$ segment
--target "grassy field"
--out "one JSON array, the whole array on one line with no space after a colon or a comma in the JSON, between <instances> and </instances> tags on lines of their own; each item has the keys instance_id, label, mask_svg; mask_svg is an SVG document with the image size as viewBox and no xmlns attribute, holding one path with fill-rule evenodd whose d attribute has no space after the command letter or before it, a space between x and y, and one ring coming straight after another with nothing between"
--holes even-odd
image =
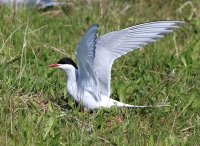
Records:
<instances>
[{"instance_id":1,"label":"grassy field","mask_svg":"<svg viewBox=\"0 0 200 146\"><path fill-rule=\"evenodd\" d=\"M166 146L177 145L200 145L200 26L200 5L199 0L194 0L187 3L183 0L160 1L156 0L127 1L113 0L83 1L79 2L74 0L72 5L65 7L57 7L44 11L40 9L22 8L18 8L16 15L11 8L0 8L0 14L1 18L0 23L0 145L32 146L55 145L119 145ZM172 34L164 35L166 37L137 50L127 54L114 62L112 70L112 93L111 97L126 103L138 105L152 105L167 104L172 106L160 108L132 109L127 108L119 109L115 108L109 109L100 109L92 112L82 113L80 107L75 107L71 97L67 93L65 87L66 80L64 72L60 70L47 68L47 65L56 62L61 58L65 56L69 57L75 60L74 51L80 38L88 27L92 24L97 23L100 25L98 34L99 36L108 32L128 27L136 24L159 20L181 20L187 22Z\"/></svg>"}]
</instances>

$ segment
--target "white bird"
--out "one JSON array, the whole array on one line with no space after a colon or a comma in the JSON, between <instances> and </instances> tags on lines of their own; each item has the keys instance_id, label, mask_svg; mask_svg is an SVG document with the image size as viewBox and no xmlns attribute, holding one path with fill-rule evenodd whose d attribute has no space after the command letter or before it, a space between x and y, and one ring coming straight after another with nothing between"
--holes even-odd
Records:
<instances>
[{"instance_id":1,"label":"white bird","mask_svg":"<svg viewBox=\"0 0 200 146\"><path fill-rule=\"evenodd\" d=\"M12 8L15 4L18 5L33 6L42 6L46 7L51 6L55 6L59 5L68 4L68 2L58 2L54 0L0 0L0 4L5 5L11 6Z\"/></svg>"},{"instance_id":2,"label":"white bird","mask_svg":"<svg viewBox=\"0 0 200 146\"><path fill-rule=\"evenodd\" d=\"M92 109L97 109L101 107L109 108L113 106L124 107L151 107L149 106L139 106L127 104L120 102L110 98L110 90L111 68L114 60L127 53L156 40L165 37L160 34L171 33L173 29L180 28L174 24L185 24L181 21L157 21L155 22L151 22L129 27L121 30L111 32L101 36L98 38L96 37L98 24L94 24L90 26L80 40L77 46L75 53L78 66L69 58L64 58L60 59L57 63L49 65L49 67L57 67L65 71L67 78L67 82L66 86L68 93L74 98L75 102L79 103L83 106L84 110Z\"/></svg>"}]
</instances>

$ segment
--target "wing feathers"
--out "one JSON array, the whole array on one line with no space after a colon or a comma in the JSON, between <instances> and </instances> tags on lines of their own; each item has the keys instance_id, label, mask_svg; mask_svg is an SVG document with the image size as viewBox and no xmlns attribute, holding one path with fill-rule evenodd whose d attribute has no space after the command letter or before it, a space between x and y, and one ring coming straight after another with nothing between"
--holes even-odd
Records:
<instances>
[{"instance_id":1,"label":"wing feathers","mask_svg":"<svg viewBox=\"0 0 200 146\"><path fill-rule=\"evenodd\" d=\"M97 39L95 56L94 60L95 70L97 74L99 83L98 84L99 92L104 95L106 96L110 96L110 77L111 67L114 60L122 55L123 55L131 51L147 44L155 41L160 38L163 38L162 34L165 34L173 32L173 30L179 28L176 24L184 24L184 22L178 21L156 21L158 22L153 22L141 24L123 29L118 31L111 32L104 35ZM109 59L103 59L101 58L105 58L105 53L107 58ZM103 61L104 63L101 62Z\"/></svg>"},{"instance_id":2,"label":"wing feathers","mask_svg":"<svg viewBox=\"0 0 200 146\"><path fill-rule=\"evenodd\" d=\"M141 24L123 29L118 31L114 31L106 34L102 36L97 39L96 32L97 34L97 30L98 25L96 24L89 27L81 39L79 43L75 52L78 63L79 71L79 81L81 86L80 88L83 92L86 85L92 87L92 92L96 100L100 100L99 97L99 93L106 96L110 97L110 77L111 67L115 59L133 50L152 42L155 42L156 40L164 37L163 34L171 33L175 29L179 28L176 24L184 24L184 22L178 21L156 21L158 22L153 22Z\"/></svg>"},{"instance_id":3,"label":"wing feathers","mask_svg":"<svg viewBox=\"0 0 200 146\"><path fill-rule=\"evenodd\" d=\"M96 37L97 30L96 30L98 26L99 25L95 24L91 26L90 26L82 37L77 46L75 53L77 59L78 65L79 78L78 79L79 93L82 95L86 87L92 87L92 92L94 97L97 101L99 100L98 91L98 85L97 87L98 82L94 68L94 61L96 40L97 36Z\"/></svg>"}]
</instances>

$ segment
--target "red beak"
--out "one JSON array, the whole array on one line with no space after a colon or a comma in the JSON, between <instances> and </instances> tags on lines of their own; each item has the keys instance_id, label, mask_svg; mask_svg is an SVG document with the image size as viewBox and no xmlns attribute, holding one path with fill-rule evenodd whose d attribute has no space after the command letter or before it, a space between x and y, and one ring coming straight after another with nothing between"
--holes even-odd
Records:
<instances>
[{"instance_id":1,"label":"red beak","mask_svg":"<svg viewBox=\"0 0 200 146\"><path fill-rule=\"evenodd\" d=\"M60 66L56 63L55 64L51 64L47 66L49 67L55 67Z\"/></svg>"}]
</instances>

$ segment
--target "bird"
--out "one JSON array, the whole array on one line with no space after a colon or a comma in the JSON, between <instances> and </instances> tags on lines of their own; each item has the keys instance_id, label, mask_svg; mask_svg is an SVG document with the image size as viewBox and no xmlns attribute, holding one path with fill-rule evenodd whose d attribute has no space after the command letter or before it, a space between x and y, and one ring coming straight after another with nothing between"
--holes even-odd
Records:
<instances>
[{"instance_id":1,"label":"bird","mask_svg":"<svg viewBox=\"0 0 200 146\"><path fill-rule=\"evenodd\" d=\"M180 21L171 21L167 20L165 21L161 21L149 22L133 26L123 29L107 33L97 38L97 31L98 24L94 24L89 27L81 38L78 44L74 53L77 61L78 67L73 60L67 57L62 58L56 63L48 65L48 67L56 67L63 70L66 74L67 81L66 86L66 90L72 97L74 101L82 106L84 111L98 109L102 107L105 108L110 108L114 106L121 107L130 107L135 108L154 107L152 106L141 106L128 104L115 100L110 97L111 92L110 88L111 74L111 68L114 60L127 53L157 40L164 37L163 35L173 32L173 30L179 28L178 24L183 24L186 22Z\"/></svg>"},{"instance_id":2,"label":"bird","mask_svg":"<svg viewBox=\"0 0 200 146\"><path fill-rule=\"evenodd\" d=\"M61 2L58 2L54 0L0 0L0 4L5 5L11 6L12 8L15 4L17 5L32 6L38 6L47 7L61 5L68 4L68 2L63 2L65 1Z\"/></svg>"}]
</instances>

